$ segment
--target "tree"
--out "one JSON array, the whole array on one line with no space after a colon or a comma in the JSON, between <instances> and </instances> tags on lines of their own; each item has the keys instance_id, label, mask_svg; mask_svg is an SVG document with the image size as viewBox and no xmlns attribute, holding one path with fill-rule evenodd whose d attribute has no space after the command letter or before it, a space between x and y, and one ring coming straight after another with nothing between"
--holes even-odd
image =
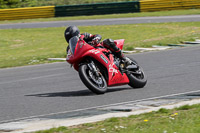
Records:
<instances>
[{"instance_id":1,"label":"tree","mask_svg":"<svg viewBox=\"0 0 200 133\"><path fill-rule=\"evenodd\" d=\"M4 0L0 0L0 8L6 8L6 5Z\"/></svg>"},{"instance_id":2,"label":"tree","mask_svg":"<svg viewBox=\"0 0 200 133\"><path fill-rule=\"evenodd\" d=\"M19 7L19 5L21 1L22 0L0 0L0 8L14 8Z\"/></svg>"}]
</instances>

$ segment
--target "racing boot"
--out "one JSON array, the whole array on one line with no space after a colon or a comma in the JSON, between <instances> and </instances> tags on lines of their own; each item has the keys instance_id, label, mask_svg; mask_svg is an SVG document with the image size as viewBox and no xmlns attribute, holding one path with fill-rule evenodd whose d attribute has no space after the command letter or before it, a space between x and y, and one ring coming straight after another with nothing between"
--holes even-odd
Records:
<instances>
[{"instance_id":1,"label":"racing boot","mask_svg":"<svg viewBox=\"0 0 200 133\"><path fill-rule=\"evenodd\" d=\"M124 61L124 63L125 67L126 67L132 63L132 62L128 57L124 57L126 56L122 53L121 49L118 48L114 42L114 40L110 39L106 39L103 41L103 45L107 48L108 48L113 52L115 56L119 58L123 61Z\"/></svg>"},{"instance_id":2,"label":"racing boot","mask_svg":"<svg viewBox=\"0 0 200 133\"><path fill-rule=\"evenodd\" d=\"M126 67L132 64L132 61L127 57L126 56L124 61L125 67Z\"/></svg>"},{"instance_id":3,"label":"racing boot","mask_svg":"<svg viewBox=\"0 0 200 133\"><path fill-rule=\"evenodd\" d=\"M121 59L124 63L125 67L127 67L127 66L132 64L132 61L127 57L125 57L125 56L119 48L119 51L116 51L115 54L117 57Z\"/></svg>"}]
</instances>

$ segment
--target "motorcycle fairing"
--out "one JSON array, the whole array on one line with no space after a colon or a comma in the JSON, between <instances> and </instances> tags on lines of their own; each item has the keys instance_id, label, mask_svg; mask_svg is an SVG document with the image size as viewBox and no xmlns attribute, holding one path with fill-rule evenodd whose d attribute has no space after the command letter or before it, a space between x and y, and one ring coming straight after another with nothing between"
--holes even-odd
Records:
<instances>
[{"instance_id":1,"label":"motorcycle fairing","mask_svg":"<svg viewBox=\"0 0 200 133\"><path fill-rule=\"evenodd\" d=\"M108 57L102 52L108 52L108 50L99 48L100 49L96 49L88 44L80 37L80 38L77 43L75 49L74 54L71 53L73 52L68 51L69 53L67 56L67 57L66 61L73 65L73 66L78 72L79 66L80 61L87 57L91 57L99 62L104 66L106 67L108 74L108 78L107 85L110 86L121 85L129 83L129 80L126 74L124 74L122 75L118 68L114 63L114 59L112 54L109 55L109 60ZM116 45L121 49L123 46L123 44L124 40L122 39L120 40L115 40Z\"/></svg>"},{"instance_id":2,"label":"motorcycle fairing","mask_svg":"<svg viewBox=\"0 0 200 133\"><path fill-rule=\"evenodd\" d=\"M114 40L114 42L116 45L116 46L122 50L123 49L124 41L126 40L122 39L118 39L120 40Z\"/></svg>"},{"instance_id":3,"label":"motorcycle fairing","mask_svg":"<svg viewBox=\"0 0 200 133\"><path fill-rule=\"evenodd\" d=\"M130 83L129 82L129 80L126 74L124 74L122 75L118 68L114 63L114 59L112 54L111 53L108 60L107 56L102 52L106 50L104 49L94 49L96 48L92 49L84 53L83 57L91 57L99 62L104 66L106 67L108 74L108 78L107 85L110 86L121 85ZM75 66L78 67L78 65ZM78 71L78 68L77 69Z\"/></svg>"},{"instance_id":4,"label":"motorcycle fairing","mask_svg":"<svg viewBox=\"0 0 200 133\"><path fill-rule=\"evenodd\" d=\"M110 60L109 58L110 62L108 66L107 64L108 74L109 79L107 84L109 85L107 86L112 86L119 85L128 84L129 82L129 80L126 74L121 75L123 74L119 71L119 69L114 63L114 58L112 54L110 54L110 58L109 56Z\"/></svg>"},{"instance_id":5,"label":"motorcycle fairing","mask_svg":"<svg viewBox=\"0 0 200 133\"><path fill-rule=\"evenodd\" d=\"M80 38L77 43L75 49L74 53L73 55L71 51L67 51L70 53L68 54L67 55L66 61L71 64L74 64L78 62L79 64L79 62L82 58L82 54L83 56L85 52L91 49L93 49L95 48L89 45L80 37ZM88 45L87 46L87 47L84 46Z\"/></svg>"}]
</instances>

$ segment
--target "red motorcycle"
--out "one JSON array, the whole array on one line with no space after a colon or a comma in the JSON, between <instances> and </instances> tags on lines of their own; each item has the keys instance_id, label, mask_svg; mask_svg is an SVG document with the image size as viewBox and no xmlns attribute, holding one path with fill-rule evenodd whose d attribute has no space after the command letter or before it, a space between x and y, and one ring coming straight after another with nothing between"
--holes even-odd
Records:
<instances>
[{"instance_id":1,"label":"red motorcycle","mask_svg":"<svg viewBox=\"0 0 200 133\"><path fill-rule=\"evenodd\" d=\"M108 87L128 84L130 86L134 88L141 88L145 86L147 82L147 78L142 69L135 60L131 59L132 60L132 64L127 66L125 64L122 60L114 56L111 51L103 47L94 47L90 45L84 41L84 34L79 37L75 36L70 39L69 41L69 45L67 49L67 56L66 61L71 64L72 64L75 70L77 70L82 81L85 85L88 88L93 92L97 94L102 94L106 92ZM114 41L117 46L121 49L123 48L124 40L125 39L120 39L122 40L116 40Z\"/></svg>"}]
</instances>

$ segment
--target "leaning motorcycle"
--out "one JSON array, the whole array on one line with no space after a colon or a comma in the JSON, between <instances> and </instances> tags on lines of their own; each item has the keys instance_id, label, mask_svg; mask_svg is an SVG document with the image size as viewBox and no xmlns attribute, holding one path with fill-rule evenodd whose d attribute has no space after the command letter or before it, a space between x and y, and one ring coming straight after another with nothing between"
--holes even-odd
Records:
<instances>
[{"instance_id":1,"label":"leaning motorcycle","mask_svg":"<svg viewBox=\"0 0 200 133\"><path fill-rule=\"evenodd\" d=\"M135 60L131 59L132 60L132 64L127 66L125 64L122 60L113 55L111 51L103 47L94 47L90 45L84 41L84 34L79 37L75 36L70 39L69 41L69 45L67 49L67 56L66 61L71 64L74 68L74 69L78 71L80 78L87 88L93 92L94 93L99 94L103 94L107 91L107 87L123 85L129 84L128 85L134 88L141 88L145 86L147 82L147 79L145 74L141 66L139 66L137 62ZM124 43L124 39L119 39L121 40L114 40L114 43L122 50Z\"/></svg>"}]
</instances>

